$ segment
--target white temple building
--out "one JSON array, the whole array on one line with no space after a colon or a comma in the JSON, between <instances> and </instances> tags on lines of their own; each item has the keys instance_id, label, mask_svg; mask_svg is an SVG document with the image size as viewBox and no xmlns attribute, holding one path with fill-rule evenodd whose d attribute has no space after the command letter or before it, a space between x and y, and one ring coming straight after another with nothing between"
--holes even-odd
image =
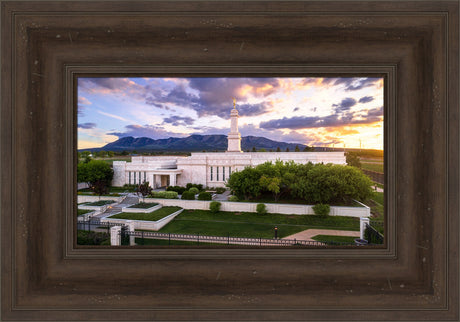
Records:
<instances>
[{"instance_id":1,"label":"white temple building","mask_svg":"<svg viewBox=\"0 0 460 322\"><path fill-rule=\"evenodd\" d=\"M278 160L285 161L291 161L304 164L309 162L320 163L346 164L345 152L241 152L241 136L238 130L238 120L239 116L234 101L234 105L231 111L231 124L228 136L228 147L226 152L213 152L193 153L189 156L133 156L131 162L121 161L113 161L114 176L112 186L122 186L126 184L140 184L147 180L153 188L178 185L183 187L188 183L201 184L208 187L224 187L232 172L239 171L249 166L255 166L269 161L274 162Z\"/></svg>"}]
</instances>

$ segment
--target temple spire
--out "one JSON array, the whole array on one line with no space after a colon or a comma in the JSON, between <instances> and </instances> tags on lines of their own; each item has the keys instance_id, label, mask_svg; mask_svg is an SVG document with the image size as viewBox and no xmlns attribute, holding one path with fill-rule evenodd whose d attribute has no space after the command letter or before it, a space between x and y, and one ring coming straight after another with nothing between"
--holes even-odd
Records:
<instances>
[{"instance_id":1,"label":"temple spire","mask_svg":"<svg viewBox=\"0 0 460 322\"><path fill-rule=\"evenodd\" d=\"M241 136L238 130L238 117L239 119L238 111L236 108L236 100L237 99L233 98L233 109L232 109L230 114L231 118L231 123L230 132L228 135L228 147L227 152L242 152L241 149Z\"/></svg>"}]
</instances>

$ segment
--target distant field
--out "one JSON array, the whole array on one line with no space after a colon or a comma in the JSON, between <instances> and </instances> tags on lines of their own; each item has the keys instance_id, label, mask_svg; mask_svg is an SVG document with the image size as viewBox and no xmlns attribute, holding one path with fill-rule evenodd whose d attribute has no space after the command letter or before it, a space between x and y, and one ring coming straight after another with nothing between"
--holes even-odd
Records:
<instances>
[{"instance_id":1,"label":"distant field","mask_svg":"<svg viewBox=\"0 0 460 322\"><path fill-rule=\"evenodd\" d=\"M375 162L369 163L361 161L361 165L362 169L368 170L371 171L383 173L384 171L383 163L379 163Z\"/></svg>"}]
</instances>

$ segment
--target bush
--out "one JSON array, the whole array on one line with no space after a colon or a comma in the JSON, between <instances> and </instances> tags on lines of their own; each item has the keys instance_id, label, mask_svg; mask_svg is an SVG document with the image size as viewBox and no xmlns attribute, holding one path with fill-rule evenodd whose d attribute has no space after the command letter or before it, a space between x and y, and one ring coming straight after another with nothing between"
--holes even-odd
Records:
<instances>
[{"instance_id":1,"label":"bush","mask_svg":"<svg viewBox=\"0 0 460 322\"><path fill-rule=\"evenodd\" d=\"M159 191L155 192L155 191L151 193L151 196L154 198L165 198L166 192L167 191Z\"/></svg>"},{"instance_id":2,"label":"bush","mask_svg":"<svg viewBox=\"0 0 460 322\"><path fill-rule=\"evenodd\" d=\"M200 190L199 189L195 187L191 187L188 191L194 194L194 195L198 194Z\"/></svg>"},{"instance_id":3,"label":"bush","mask_svg":"<svg viewBox=\"0 0 460 322\"><path fill-rule=\"evenodd\" d=\"M238 197L235 195L231 195L233 196L228 197L228 201L233 201L234 202L239 201Z\"/></svg>"},{"instance_id":4,"label":"bush","mask_svg":"<svg viewBox=\"0 0 460 322\"><path fill-rule=\"evenodd\" d=\"M208 192L201 192L198 196L198 200L212 200L212 194Z\"/></svg>"},{"instance_id":5,"label":"bush","mask_svg":"<svg viewBox=\"0 0 460 322\"><path fill-rule=\"evenodd\" d=\"M197 184L187 183L186 185L186 189L189 190L190 190L190 188L194 187L198 189L200 191L204 190L203 189L203 185L201 184Z\"/></svg>"},{"instance_id":6,"label":"bush","mask_svg":"<svg viewBox=\"0 0 460 322\"><path fill-rule=\"evenodd\" d=\"M221 203L217 201L212 201L210 204L210 211L214 213L215 213L219 212L221 205Z\"/></svg>"},{"instance_id":7,"label":"bush","mask_svg":"<svg viewBox=\"0 0 460 322\"><path fill-rule=\"evenodd\" d=\"M219 187L215 189L217 194L221 194L225 192L226 190L226 189L222 187Z\"/></svg>"},{"instance_id":8,"label":"bush","mask_svg":"<svg viewBox=\"0 0 460 322\"><path fill-rule=\"evenodd\" d=\"M329 215L330 211L330 206L327 204L317 204L312 207L312 208L315 214L318 215L325 216Z\"/></svg>"},{"instance_id":9,"label":"bush","mask_svg":"<svg viewBox=\"0 0 460 322\"><path fill-rule=\"evenodd\" d=\"M186 191L182 194L181 199L186 200L195 200L195 194L193 192L189 191Z\"/></svg>"},{"instance_id":10,"label":"bush","mask_svg":"<svg viewBox=\"0 0 460 322\"><path fill-rule=\"evenodd\" d=\"M170 186L165 190L170 191L174 191L178 193L178 194L182 194L182 193L187 190L186 189L185 187L177 186Z\"/></svg>"},{"instance_id":11,"label":"bush","mask_svg":"<svg viewBox=\"0 0 460 322\"><path fill-rule=\"evenodd\" d=\"M267 212L266 205L261 203L256 205L256 210L259 215L266 214Z\"/></svg>"},{"instance_id":12,"label":"bush","mask_svg":"<svg viewBox=\"0 0 460 322\"><path fill-rule=\"evenodd\" d=\"M165 191L165 195L164 198L167 199L177 199L178 197L178 192L174 191Z\"/></svg>"},{"instance_id":13,"label":"bush","mask_svg":"<svg viewBox=\"0 0 460 322\"><path fill-rule=\"evenodd\" d=\"M78 229L77 236L77 244L80 245L110 245L110 235L106 233L89 231L79 230Z\"/></svg>"}]
</instances>

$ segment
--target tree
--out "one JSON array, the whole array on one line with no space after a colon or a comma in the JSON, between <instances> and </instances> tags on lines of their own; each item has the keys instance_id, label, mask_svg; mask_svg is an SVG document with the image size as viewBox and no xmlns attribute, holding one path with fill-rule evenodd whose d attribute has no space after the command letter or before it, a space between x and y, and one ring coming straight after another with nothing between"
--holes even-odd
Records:
<instances>
[{"instance_id":1,"label":"tree","mask_svg":"<svg viewBox=\"0 0 460 322\"><path fill-rule=\"evenodd\" d=\"M261 175L260 171L257 168L247 167L241 171L233 172L227 182L227 187L229 187L239 199L243 199L248 200L256 198L261 194L261 188L259 182Z\"/></svg>"},{"instance_id":2,"label":"tree","mask_svg":"<svg viewBox=\"0 0 460 322\"><path fill-rule=\"evenodd\" d=\"M149 182L144 181L143 183L138 185L136 189L137 194L140 194L143 198L143 202L145 202L145 197L149 195L152 191L153 190L151 186L150 188Z\"/></svg>"},{"instance_id":3,"label":"tree","mask_svg":"<svg viewBox=\"0 0 460 322\"><path fill-rule=\"evenodd\" d=\"M295 152L300 152L300 149L298 145L296 145L295 150Z\"/></svg>"},{"instance_id":4,"label":"tree","mask_svg":"<svg viewBox=\"0 0 460 322\"><path fill-rule=\"evenodd\" d=\"M272 192L274 197L275 201L278 201L281 189L280 190L281 178L277 177L267 177L263 175L260 179L259 182L262 188L264 188L269 191Z\"/></svg>"},{"instance_id":5,"label":"tree","mask_svg":"<svg viewBox=\"0 0 460 322\"><path fill-rule=\"evenodd\" d=\"M114 157L114 152L112 151L107 151L108 158L109 157Z\"/></svg>"},{"instance_id":6,"label":"tree","mask_svg":"<svg viewBox=\"0 0 460 322\"><path fill-rule=\"evenodd\" d=\"M314 147L308 146L306 146L303 150L303 152L313 152L315 150Z\"/></svg>"},{"instance_id":7,"label":"tree","mask_svg":"<svg viewBox=\"0 0 460 322\"><path fill-rule=\"evenodd\" d=\"M290 151L288 147L286 148L286 152L289 152Z\"/></svg>"},{"instance_id":8,"label":"tree","mask_svg":"<svg viewBox=\"0 0 460 322\"><path fill-rule=\"evenodd\" d=\"M280 147L277 147L276 152L281 152L281 151Z\"/></svg>"},{"instance_id":9,"label":"tree","mask_svg":"<svg viewBox=\"0 0 460 322\"><path fill-rule=\"evenodd\" d=\"M104 187L107 188L109 187L113 178L114 173L112 169L109 164L101 160L91 160L86 163L81 163L77 165L77 182L86 182L92 191L100 196L105 193Z\"/></svg>"},{"instance_id":10,"label":"tree","mask_svg":"<svg viewBox=\"0 0 460 322\"><path fill-rule=\"evenodd\" d=\"M258 151L261 152L266 152L266 149L264 148L262 148Z\"/></svg>"},{"instance_id":11,"label":"tree","mask_svg":"<svg viewBox=\"0 0 460 322\"><path fill-rule=\"evenodd\" d=\"M357 168L361 168L361 164L359 156L360 155L356 152L349 151L351 152L345 152L346 157L346 161L347 165L352 166Z\"/></svg>"},{"instance_id":12,"label":"tree","mask_svg":"<svg viewBox=\"0 0 460 322\"><path fill-rule=\"evenodd\" d=\"M252 152L256 152L256 149L254 145L252 148Z\"/></svg>"}]
</instances>

